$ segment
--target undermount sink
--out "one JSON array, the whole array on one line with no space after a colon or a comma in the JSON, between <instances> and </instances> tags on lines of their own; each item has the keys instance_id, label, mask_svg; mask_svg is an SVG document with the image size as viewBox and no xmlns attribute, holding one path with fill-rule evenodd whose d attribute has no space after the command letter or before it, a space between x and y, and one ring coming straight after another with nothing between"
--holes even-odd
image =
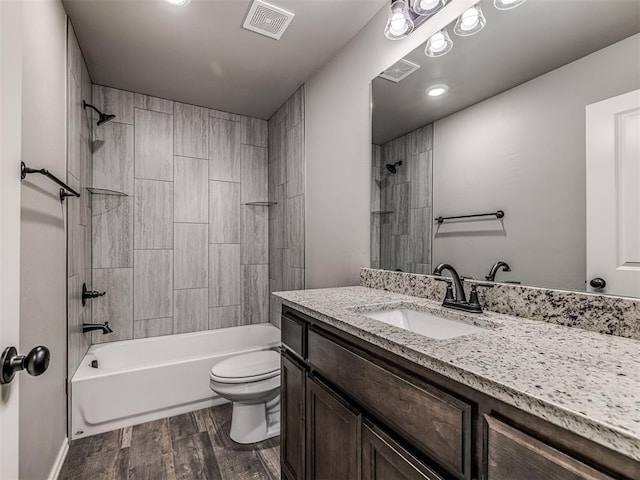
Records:
<instances>
[{"instance_id":1,"label":"undermount sink","mask_svg":"<svg viewBox=\"0 0 640 480\"><path fill-rule=\"evenodd\" d=\"M435 339L447 339L486 331L486 329L460 321L445 318L430 313L404 308L401 308L392 310L363 313L364 316L401 328Z\"/></svg>"}]
</instances>

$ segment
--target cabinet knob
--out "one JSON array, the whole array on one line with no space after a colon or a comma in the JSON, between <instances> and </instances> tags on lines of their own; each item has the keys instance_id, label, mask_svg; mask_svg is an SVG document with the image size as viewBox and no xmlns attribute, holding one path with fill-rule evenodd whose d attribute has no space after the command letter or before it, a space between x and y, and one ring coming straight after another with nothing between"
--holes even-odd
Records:
<instances>
[{"instance_id":1,"label":"cabinet knob","mask_svg":"<svg viewBox=\"0 0 640 480\"><path fill-rule=\"evenodd\" d=\"M50 360L50 352L45 346L38 346L34 348L26 355L18 355L15 346L5 348L0 359L0 366L1 370L0 379L0 384L6 384L11 382L18 371L25 370L32 376L38 376L42 374L47 370Z\"/></svg>"},{"instance_id":2,"label":"cabinet knob","mask_svg":"<svg viewBox=\"0 0 640 480\"><path fill-rule=\"evenodd\" d=\"M593 278L590 282L590 286L593 288L598 289L602 289L606 287L606 282L603 278L597 277Z\"/></svg>"}]
</instances>

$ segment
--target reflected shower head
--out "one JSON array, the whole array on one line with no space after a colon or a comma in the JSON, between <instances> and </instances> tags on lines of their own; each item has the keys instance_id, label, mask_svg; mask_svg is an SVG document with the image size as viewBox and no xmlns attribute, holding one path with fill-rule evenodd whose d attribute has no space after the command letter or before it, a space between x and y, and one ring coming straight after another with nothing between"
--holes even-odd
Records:
<instances>
[{"instance_id":1,"label":"reflected shower head","mask_svg":"<svg viewBox=\"0 0 640 480\"><path fill-rule=\"evenodd\" d=\"M399 161L393 164L386 164L385 166L386 168L390 173L395 174L397 173L397 166L401 166L402 165L402 161Z\"/></svg>"},{"instance_id":2,"label":"reflected shower head","mask_svg":"<svg viewBox=\"0 0 640 480\"><path fill-rule=\"evenodd\" d=\"M117 117L115 116L117 115L110 114L106 114L97 109L96 107L87 103L83 100L83 109L86 109L88 107L92 109L99 114L99 118L97 122L97 126L99 126L112 120Z\"/></svg>"}]
</instances>

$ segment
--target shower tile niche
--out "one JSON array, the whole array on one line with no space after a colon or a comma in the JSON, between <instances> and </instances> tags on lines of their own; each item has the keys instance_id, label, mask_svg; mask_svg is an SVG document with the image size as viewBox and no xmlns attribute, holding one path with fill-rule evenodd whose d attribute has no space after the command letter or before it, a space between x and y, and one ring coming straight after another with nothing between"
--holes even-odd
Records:
<instances>
[{"instance_id":1,"label":"shower tile niche","mask_svg":"<svg viewBox=\"0 0 640 480\"><path fill-rule=\"evenodd\" d=\"M269 201L269 135L266 121L102 86L93 85L93 101L97 108L116 115L115 119L98 127L93 126L93 186L125 193L129 196L92 195L93 290L108 291L106 296L93 301L94 322L109 321L115 333L108 335L93 332L93 343L189 332L269 321L269 219L271 207L244 205L250 202Z\"/></svg>"}]
</instances>

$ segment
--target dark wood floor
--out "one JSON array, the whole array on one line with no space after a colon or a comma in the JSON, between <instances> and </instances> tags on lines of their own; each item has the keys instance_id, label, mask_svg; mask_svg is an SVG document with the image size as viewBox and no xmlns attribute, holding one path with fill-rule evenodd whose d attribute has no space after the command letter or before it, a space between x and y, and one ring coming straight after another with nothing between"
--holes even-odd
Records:
<instances>
[{"instance_id":1,"label":"dark wood floor","mask_svg":"<svg viewBox=\"0 0 640 480\"><path fill-rule=\"evenodd\" d=\"M230 440L231 404L221 406L155 421L77 440L71 443L68 455L58 480L162 480L231 479L235 480L254 479L280 480L279 441L278 437L256 444L247 446L236 444Z\"/></svg>"}]
</instances>

